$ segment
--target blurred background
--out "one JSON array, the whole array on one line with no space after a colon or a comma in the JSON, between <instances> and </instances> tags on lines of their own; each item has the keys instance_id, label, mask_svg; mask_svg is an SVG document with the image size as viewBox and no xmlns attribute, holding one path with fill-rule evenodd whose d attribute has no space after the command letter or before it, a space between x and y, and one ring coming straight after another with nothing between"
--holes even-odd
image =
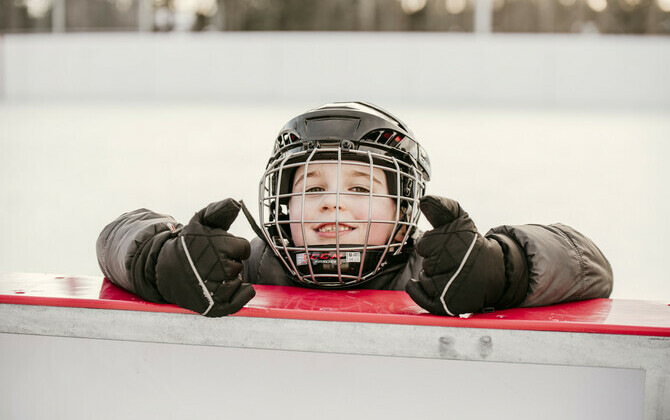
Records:
<instances>
[{"instance_id":1,"label":"blurred background","mask_svg":"<svg viewBox=\"0 0 670 420\"><path fill-rule=\"evenodd\" d=\"M123 212L145 207L174 216L183 223L208 203L230 196L244 201L256 212L257 188L277 131L293 116L329 101L361 100L374 102L406 121L431 156L434 173L427 192L457 198L483 231L501 224L564 222L591 236L611 261L616 277L613 297L670 301L670 281L665 263L670 253L669 197L670 113L670 0L333 0L326 2L303 0L0 0L0 220L3 224L0 246L0 271L100 275L95 256L95 239L104 226ZM240 216L232 232L252 239L248 223Z\"/></svg>"},{"instance_id":2,"label":"blurred background","mask_svg":"<svg viewBox=\"0 0 670 420\"><path fill-rule=\"evenodd\" d=\"M144 31L148 32L253 31L400 31L445 32L547 33L661 34L670 34L670 0L360 0L331 0L325 3L306 0L1 0L0 30L6 33L47 32L112 32Z\"/></svg>"}]
</instances>

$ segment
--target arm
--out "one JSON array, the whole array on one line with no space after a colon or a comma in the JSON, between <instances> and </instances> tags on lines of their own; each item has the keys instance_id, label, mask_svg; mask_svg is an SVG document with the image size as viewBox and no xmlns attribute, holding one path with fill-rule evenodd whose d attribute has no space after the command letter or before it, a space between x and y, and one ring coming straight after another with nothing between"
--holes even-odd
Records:
<instances>
[{"instance_id":1,"label":"arm","mask_svg":"<svg viewBox=\"0 0 670 420\"><path fill-rule=\"evenodd\" d=\"M422 267L417 279L411 279L406 285L406 291L416 303L433 314L455 316L466 313L478 312L487 308L504 309L518 305L524 299L528 286L528 277L523 257L516 245L502 236L495 239L482 236L469 216L456 201L447 198L432 196L426 196L420 199L420 209L434 228L423 235L417 242L416 251L423 258Z\"/></svg>"},{"instance_id":2,"label":"arm","mask_svg":"<svg viewBox=\"0 0 670 420\"><path fill-rule=\"evenodd\" d=\"M223 316L237 311L253 297L255 293L251 285L241 283L242 261L249 257L249 243L244 239L230 235L227 231L239 212L239 203L229 199L211 204L194 215L188 225L182 227L170 217L144 209L124 214L104 228L98 239L96 248L100 267L107 278L116 284L153 302L169 302L208 316Z\"/></svg>"},{"instance_id":3,"label":"arm","mask_svg":"<svg viewBox=\"0 0 670 420\"><path fill-rule=\"evenodd\" d=\"M99 265L105 277L117 285L149 301L161 303L165 302L157 288L155 274L155 262L162 247L167 240L176 236L176 232L182 229L182 225L177 223L172 217L156 213L147 209L139 209L120 216L115 220L107 225L99 235L96 245L96 251Z\"/></svg>"},{"instance_id":4,"label":"arm","mask_svg":"<svg viewBox=\"0 0 670 420\"><path fill-rule=\"evenodd\" d=\"M434 314L455 315L480 311L487 308L502 309L520 306L538 306L583 299L609 296L612 285L611 266L593 243L575 230L563 225L540 226L536 225L504 226L491 230L485 237L478 232L474 223L456 201L441 197L427 196L421 199L420 209L435 229L425 233L417 243L416 252L424 258L418 278L407 283L406 290L419 305Z\"/></svg>"},{"instance_id":5,"label":"arm","mask_svg":"<svg viewBox=\"0 0 670 420\"><path fill-rule=\"evenodd\" d=\"M502 226L492 229L487 235L494 237L504 237L516 244L523 253L529 271L529 286L527 294L518 306L527 307L542 306L571 301L609 297L613 287L613 275L610 263L597 246L588 238L571 227L561 224L545 225Z\"/></svg>"}]
</instances>

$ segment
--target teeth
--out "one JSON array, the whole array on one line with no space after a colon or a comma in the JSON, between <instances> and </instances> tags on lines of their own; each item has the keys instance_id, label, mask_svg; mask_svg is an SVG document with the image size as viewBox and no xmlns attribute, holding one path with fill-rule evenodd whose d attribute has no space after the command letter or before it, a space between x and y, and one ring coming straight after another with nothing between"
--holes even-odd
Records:
<instances>
[{"instance_id":1,"label":"teeth","mask_svg":"<svg viewBox=\"0 0 670 420\"><path fill-rule=\"evenodd\" d=\"M318 229L319 232L335 232L336 230L336 225L334 224L329 224L323 226ZM341 225L339 227L339 231L346 231L353 230L351 229L353 228Z\"/></svg>"}]
</instances>

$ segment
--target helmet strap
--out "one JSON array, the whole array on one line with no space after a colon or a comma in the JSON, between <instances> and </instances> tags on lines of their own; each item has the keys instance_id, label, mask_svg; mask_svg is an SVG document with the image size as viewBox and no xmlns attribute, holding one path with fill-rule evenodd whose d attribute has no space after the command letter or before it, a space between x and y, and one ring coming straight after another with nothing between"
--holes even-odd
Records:
<instances>
[{"instance_id":1,"label":"helmet strap","mask_svg":"<svg viewBox=\"0 0 670 420\"><path fill-rule=\"evenodd\" d=\"M263 232L256 222L246 206L243 200L239 200L240 204L242 210L252 229L257 235L261 239L265 242L266 245L271 248L269 243Z\"/></svg>"}]
</instances>

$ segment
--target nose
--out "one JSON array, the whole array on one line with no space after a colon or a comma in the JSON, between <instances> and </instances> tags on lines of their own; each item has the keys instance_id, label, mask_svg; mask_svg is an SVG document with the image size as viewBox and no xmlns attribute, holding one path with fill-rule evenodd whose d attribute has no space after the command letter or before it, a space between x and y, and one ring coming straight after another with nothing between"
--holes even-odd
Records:
<instances>
[{"instance_id":1,"label":"nose","mask_svg":"<svg viewBox=\"0 0 670 420\"><path fill-rule=\"evenodd\" d=\"M339 208L339 210L343 210L344 208L342 197L339 193L324 193L321 202L321 210L324 211L335 210L333 209Z\"/></svg>"}]
</instances>

